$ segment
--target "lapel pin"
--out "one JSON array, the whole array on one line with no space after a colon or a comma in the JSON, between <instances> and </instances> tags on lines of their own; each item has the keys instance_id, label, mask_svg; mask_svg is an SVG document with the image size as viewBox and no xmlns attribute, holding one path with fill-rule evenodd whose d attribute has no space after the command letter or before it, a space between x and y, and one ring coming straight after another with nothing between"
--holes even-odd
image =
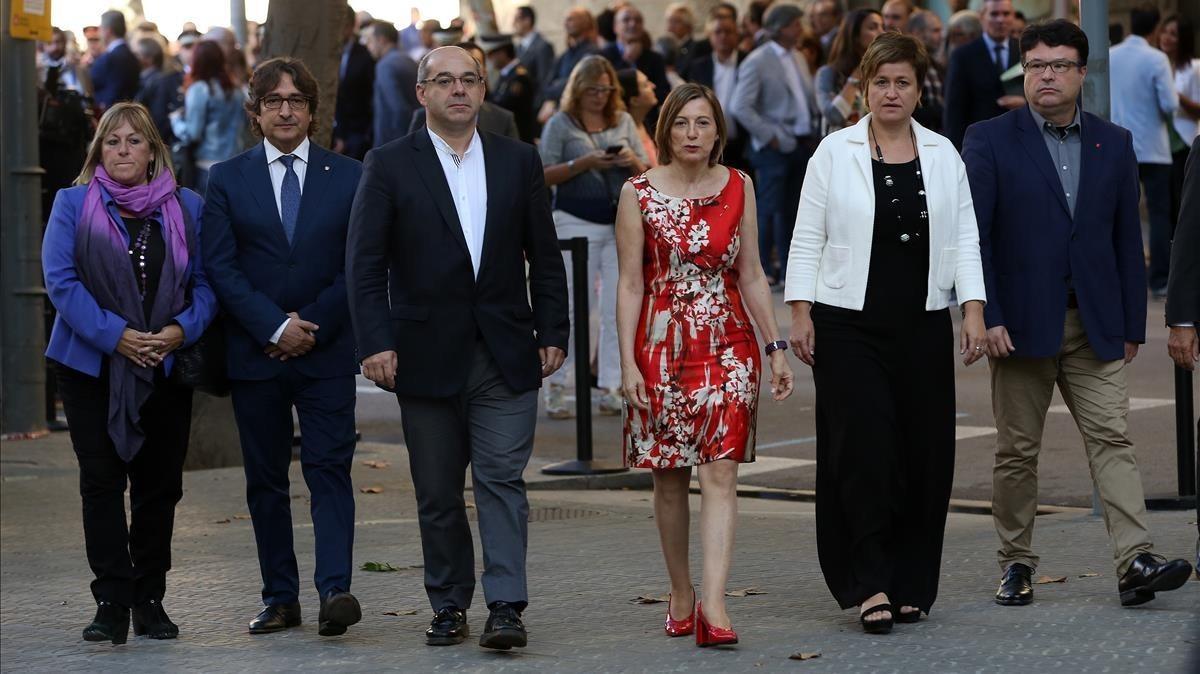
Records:
<instances>
[{"instance_id":1,"label":"lapel pin","mask_svg":"<svg viewBox=\"0 0 1200 674\"><path fill-rule=\"evenodd\" d=\"M1101 144L1100 143L1096 143L1095 145L1096 149L1100 149L1101 148Z\"/></svg>"},{"instance_id":2,"label":"lapel pin","mask_svg":"<svg viewBox=\"0 0 1200 674\"><path fill-rule=\"evenodd\" d=\"M330 170L330 166L327 165L323 167L325 171L329 171Z\"/></svg>"}]
</instances>

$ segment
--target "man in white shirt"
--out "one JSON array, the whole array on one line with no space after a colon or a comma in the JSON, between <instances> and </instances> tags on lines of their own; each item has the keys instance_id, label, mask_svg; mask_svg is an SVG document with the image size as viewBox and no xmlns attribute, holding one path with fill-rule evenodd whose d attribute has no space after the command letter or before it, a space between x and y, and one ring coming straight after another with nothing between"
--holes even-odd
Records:
<instances>
[{"instance_id":1,"label":"man in white shirt","mask_svg":"<svg viewBox=\"0 0 1200 674\"><path fill-rule=\"evenodd\" d=\"M1178 95L1174 87L1174 73L1166 54L1148 43L1147 39L1159 25L1159 12L1153 5L1132 9L1131 16L1131 35L1110 50L1111 113L1113 123L1128 129L1132 133L1134 150L1137 157L1139 177L1145 194L1150 227L1149 236L1150 261L1148 279L1149 290L1156 299L1165 298L1169 267L1171 230L1170 189L1172 162L1168 125L1171 117L1179 106Z\"/></svg>"},{"instance_id":2,"label":"man in white shirt","mask_svg":"<svg viewBox=\"0 0 1200 674\"><path fill-rule=\"evenodd\" d=\"M540 381L563 365L569 329L565 272L550 211L541 163L533 145L478 129L478 115L486 90L480 64L462 47L442 47L429 52L418 66L417 96L426 111L426 128L369 153L351 216L346 268L351 316L365 377L397 394L416 496L424 560L425 589L435 614L425 635L428 645L459 645L470 635L466 616L475 592L474 544L463 497L466 470L470 466L484 560L483 591L490 612L479 645L500 650L526 646L527 636L521 617L528 603L525 563L528 538L528 506L522 474L531 455Z\"/></svg>"},{"instance_id":3,"label":"man in white shirt","mask_svg":"<svg viewBox=\"0 0 1200 674\"><path fill-rule=\"evenodd\" d=\"M768 10L762 26L772 38L749 54L738 70L738 79L731 105L733 115L750 135L748 158L756 173L755 186L759 212L759 238L761 263L772 283L780 283L785 276L788 253L806 167L815 145L819 115L810 74L805 60L796 48L804 30L801 21L804 12L793 4L776 4ZM772 249L777 252L778 266L772 259Z\"/></svg>"},{"instance_id":4,"label":"man in white shirt","mask_svg":"<svg viewBox=\"0 0 1200 674\"><path fill-rule=\"evenodd\" d=\"M204 264L226 315L227 367L247 478L247 499L256 539L265 608L248 624L251 635L280 631L300 624L299 579L294 550L288 472L292 457L293 407L299 420L301 435L300 462L311 497L317 590L320 598L319 633L324 636L340 635L361 618L361 608L351 591L354 497L350 474L355 444L354 418L357 364L346 298L344 253L350 209L361 173L360 163L311 143L319 98L317 82L301 61L283 58L260 64L250 82L251 128L265 139L246 152L211 167L201 237Z\"/></svg>"}]
</instances>

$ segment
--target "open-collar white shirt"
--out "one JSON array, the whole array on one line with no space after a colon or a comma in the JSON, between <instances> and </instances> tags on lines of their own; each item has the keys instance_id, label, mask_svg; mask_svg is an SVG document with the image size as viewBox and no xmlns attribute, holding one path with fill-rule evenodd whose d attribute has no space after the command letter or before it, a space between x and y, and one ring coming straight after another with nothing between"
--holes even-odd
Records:
<instances>
[{"instance_id":1,"label":"open-collar white shirt","mask_svg":"<svg viewBox=\"0 0 1200 674\"><path fill-rule=\"evenodd\" d=\"M427 127L427 131L433 144L447 181L470 256L475 276L478 277L484 239L487 208L487 190L484 151L479 132L475 131L465 153L459 157L448 143Z\"/></svg>"}]
</instances>

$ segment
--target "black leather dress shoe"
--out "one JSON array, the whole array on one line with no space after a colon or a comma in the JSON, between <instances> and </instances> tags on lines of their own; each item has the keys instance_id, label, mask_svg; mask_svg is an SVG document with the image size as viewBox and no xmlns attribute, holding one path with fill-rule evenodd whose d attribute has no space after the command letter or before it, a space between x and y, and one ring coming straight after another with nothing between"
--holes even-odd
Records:
<instances>
[{"instance_id":1,"label":"black leather dress shoe","mask_svg":"<svg viewBox=\"0 0 1200 674\"><path fill-rule=\"evenodd\" d=\"M130 620L130 610L126 607L101 600L98 605L96 614L93 620L82 632L83 639L90 642L109 641L115 645L126 644Z\"/></svg>"},{"instance_id":2,"label":"black leather dress shoe","mask_svg":"<svg viewBox=\"0 0 1200 674\"><path fill-rule=\"evenodd\" d=\"M506 602L495 602L490 607L490 614L480 641L481 647L503 650L507 650L516 647L525 647L527 643L527 632L521 620L520 612L512 605Z\"/></svg>"},{"instance_id":3,"label":"black leather dress shoe","mask_svg":"<svg viewBox=\"0 0 1200 674\"><path fill-rule=\"evenodd\" d=\"M1032 568L1021 563L1013 563L1006 569L995 597L995 602L1000 605L1011 606L1021 606L1030 604L1033 599L1033 592L1031 580Z\"/></svg>"},{"instance_id":4,"label":"black leather dress shoe","mask_svg":"<svg viewBox=\"0 0 1200 674\"><path fill-rule=\"evenodd\" d=\"M465 611L455 608L443 608L438 611L432 621L430 626L426 631L426 643L433 646L456 645L462 643L469 635L469 628Z\"/></svg>"},{"instance_id":5,"label":"black leather dress shoe","mask_svg":"<svg viewBox=\"0 0 1200 674\"><path fill-rule=\"evenodd\" d=\"M249 623L249 634L263 634L275 632L301 625L301 608L299 602L295 603L268 605Z\"/></svg>"},{"instance_id":6,"label":"black leather dress shoe","mask_svg":"<svg viewBox=\"0 0 1200 674\"><path fill-rule=\"evenodd\" d=\"M319 635L324 636L337 636L345 633L348 626L355 624L360 621L362 616L360 604L354 596L347 592L335 592L322 599L319 616Z\"/></svg>"},{"instance_id":7,"label":"black leather dress shoe","mask_svg":"<svg viewBox=\"0 0 1200 674\"><path fill-rule=\"evenodd\" d=\"M1135 558L1126 573L1120 578L1118 586L1122 606L1133 606L1145 603L1155 598L1155 593L1178 589L1186 582L1192 571L1192 567L1186 560L1180 559L1169 561L1163 557L1150 553L1142 553Z\"/></svg>"},{"instance_id":8,"label":"black leather dress shoe","mask_svg":"<svg viewBox=\"0 0 1200 674\"><path fill-rule=\"evenodd\" d=\"M134 634L138 636L146 636L153 639L173 639L178 637L179 629L170 619L160 601L153 599L134 606L132 610L132 622Z\"/></svg>"}]
</instances>

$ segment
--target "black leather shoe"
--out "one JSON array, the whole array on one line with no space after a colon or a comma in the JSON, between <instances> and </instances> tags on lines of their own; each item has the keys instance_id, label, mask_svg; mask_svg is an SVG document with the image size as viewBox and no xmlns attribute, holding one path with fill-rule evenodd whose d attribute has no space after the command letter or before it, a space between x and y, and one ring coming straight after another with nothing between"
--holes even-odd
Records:
<instances>
[{"instance_id":1,"label":"black leather shoe","mask_svg":"<svg viewBox=\"0 0 1200 674\"><path fill-rule=\"evenodd\" d=\"M525 647L527 643L527 632L521 620L520 612L507 602L496 602L490 606L490 614L480 641L481 647L503 650L507 650L516 647Z\"/></svg>"},{"instance_id":2,"label":"black leather shoe","mask_svg":"<svg viewBox=\"0 0 1200 674\"><path fill-rule=\"evenodd\" d=\"M469 635L469 628L465 611L455 608L445 608L438 610L426 632L426 643L433 646L456 645L462 643Z\"/></svg>"},{"instance_id":3,"label":"black leather shoe","mask_svg":"<svg viewBox=\"0 0 1200 674\"><path fill-rule=\"evenodd\" d=\"M1033 592L1031 578L1033 569L1021 563L1013 563L1006 569L995 597L995 602L1000 605L1011 606L1021 606L1030 604L1033 599Z\"/></svg>"},{"instance_id":4,"label":"black leather shoe","mask_svg":"<svg viewBox=\"0 0 1200 674\"><path fill-rule=\"evenodd\" d=\"M319 635L324 636L335 636L343 634L347 631L347 627L360 621L362 616L360 604L354 596L347 592L334 592L322 599L319 616Z\"/></svg>"},{"instance_id":5,"label":"black leather shoe","mask_svg":"<svg viewBox=\"0 0 1200 674\"><path fill-rule=\"evenodd\" d=\"M132 612L132 622L134 634L138 636L147 636L153 639L173 639L178 637L179 629L169 618L160 601L153 599L133 607Z\"/></svg>"},{"instance_id":6,"label":"black leather shoe","mask_svg":"<svg viewBox=\"0 0 1200 674\"><path fill-rule=\"evenodd\" d=\"M1155 598L1155 593L1178 589L1187 581L1192 571L1192 567L1186 560L1180 559L1169 561L1161 556L1150 553L1142 553L1135 558L1126 573L1120 578L1118 586L1122 606L1133 606L1145 603Z\"/></svg>"},{"instance_id":7,"label":"black leather shoe","mask_svg":"<svg viewBox=\"0 0 1200 674\"><path fill-rule=\"evenodd\" d=\"M301 625L301 610L300 603L295 603L268 605L249 623L249 634L263 634L275 632Z\"/></svg>"},{"instance_id":8,"label":"black leather shoe","mask_svg":"<svg viewBox=\"0 0 1200 674\"><path fill-rule=\"evenodd\" d=\"M125 644L127 640L130 620L130 609L109 602L101 601L98 605L96 614L93 620L83 631L82 636L84 640L92 642L109 641L114 645Z\"/></svg>"}]
</instances>

